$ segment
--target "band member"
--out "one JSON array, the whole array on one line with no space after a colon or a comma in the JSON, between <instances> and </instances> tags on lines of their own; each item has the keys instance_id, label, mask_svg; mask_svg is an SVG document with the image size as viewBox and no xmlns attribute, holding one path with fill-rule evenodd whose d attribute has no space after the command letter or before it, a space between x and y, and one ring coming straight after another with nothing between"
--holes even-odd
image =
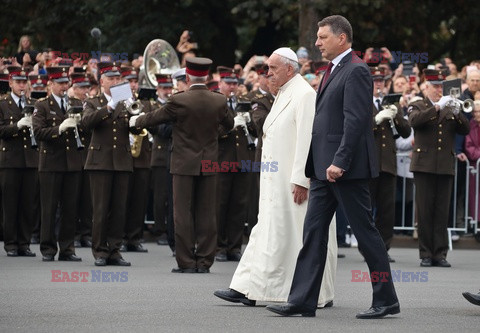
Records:
<instances>
[{"instance_id":1,"label":"band member","mask_svg":"<svg viewBox=\"0 0 480 333\"><path fill-rule=\"evenodd\" d=\"M437 70L425 69L424 73L427 83L426 98L418 100L411 101L408 108L408 117L411 125L414 130L414 143L412 159L409 170L414 173L415 189L415 200L418 219L418 231L421 266L426 267L433 266L452 267L446 259L448 248L448 240L447 229L455 169L455 157L454 153L455 134L466 135L469 131L469 122L461 110L459 105L451 105L451 96L442 96L443 88L442 83L445 79L445 74Z\"/></svg>"},{"instance_id":2,"label":"band member","mask_svg":"<svg viewBox=\"0 0 480 333\"><path fill-rule=\"evenodd\" d=\"M35 137L39 144L39 170L41 213L41 224L40 247L43 256L42 261L53 261L57 250L57 239L55 231L57 207L60 211L60 224L58 234L59 255L58 260L67 261L81 261L80 257L76 256L74 246L75 226L79 199L82 164L81 152L77 149L75 133L79 123L79 117L70 117L67 113L70 105L82 106L81 101L71 98L69 100L66 93L69 87L68 67L48 67L47 71L51 85L52 94L46 98L39 99L35 104L35 109L33 117L33 126Z\"/></svg>"},{"instance_id":3,"label":"band member","mask_svg":"<svg viewBox=\"0 0 480 333\"><path fill-rule=\"evenodd\" d=\"M30 250L30 241L35 219L35 209L38 205L38 150L31 146L32 110L27 114L22 113L26 107L33 107L33 101L25 97L27 82L26 70L16 66L8 66L11 92L0 100L0 181L4 226L3 237L5 250L10 257L21 256L27 256L32 257L37 255Z\"/></svg>"},{"instance_id":4,"label":"band member","mask_svg":"<svg viewBox=\"0 0 480 333\"><path fill-rule=\"evenodd\" d=\"M370 180L370 193L372 200L372 205L375 211L375 224L384 242L387 252L390 248L391 241L393 238L393 230L395 222L396 169L397 168L395 139L399 136L406 138L410 135L411 129L401 110L397 112L400 107L393 104L388 106L382 107L385 87L385 73L383 68L373 67L371 70L374 84L373 95L373 126L375 143L376 147L379 172L379 177ZM390 262L396 261L387 254Z\"/></svg>"},{"instance_id":5,"label":"band member","mask_svg":"<svg viewBox=\"0 0 480 333\"><path fill-rule=\"evenodd\" d=\"M127 204L127 216L124 231L125 231L124 242L120 250L122 252L126 251L139 252L149 252L141 243L147 204L150 173L151 143L149 142L146 130L138 135L130 133L131 152L133 157L133 172L130 176ZM134 96L138 88L138 72L131 67L123 67L121 73L123 78L128 80ZM141 105L141 112L150 112L151 103L147 101L138 101Z\"/></svg>"},{"instance_id":6,"label":"band member","mask_svg":"<svg viewBox=\"0 0 480 333\"><path fill-rule=\"evenodd\" d=\"M92 135L85 166L89 173L93 207L92 250L96 266L114 265L123 266L130 266L131 264L123 259L119 251L122 241L127 211L127 194L130 176L133 169L133 160L129 138L128 114L125 103L112 100L110 86L121 83L120 64L113 62L99 62L98 67L100 78L100 83L104 92L100 95L86 100L82 122L88 130L92 131Z\"/></svg>"},{"instance_id":7,"label":"band member","mask_svg":"<svg viewBox=\"0 0 480 333\"><path fill-rule=\"evenodd\" d=\"M250 185L249 172L239 172L236 168L232 168L226 172L217 173L217 214L218 236L218 245L216 261L239 261L241 257L241 246L243 242L244 225L247 220L248 208L248 201ZM255 132L248 112L239 115L235 110L238 103L236 95L238 87L238 77L232 68L220 66L216 68L221 78L219 84L220 91L227 99L228 112L236 119L234 129L220 128L218 163L226 162L229 166L234 161L241 167L243 161L252 161L254 151L249 150L246 131Z\"/></svg>"},{"instance_id":8,"label":"band member","mask_svg":"<svg viewBox=\"0 0 480 333\"><path fill-rule=\"evenodd\" d=\"M147 128L153 136L153 142L150 167L152 175L153 195L155 227L156 233L160 236L157 240L157 245L169 245L173 252L175 242L173 222L173 202L169 201L169 194L172 198L172 180L170 172L170 160L172 128L172 123L166 123ZM166 104L172 93L173 87L172 77L168 74L156 74L157 86L157 97L156 106L160 107Z\"/></svg>"},{"instance_id":9,"label":"band member","mask_svg":"<svg viewBox=\"0 0 480 333\"><path fill-rule=\"evenodd\" d=\"M218 154L218 145L219 125L221 124L228 130L233 126L233 118L227 110L225 97L219 94L210 92L205 85L212 60L205 58L193 58L186 59L187 67L186 72L189 89L185 92L175 94L169 100L166 105L145 115L131 118L130 122L131 126L144 127L150 127L163 122L173 121L173 147L171 159L171 172L173 176L174 209L175 223L175 245L178 268L174 268L171 272L180 273L208 273L214 260L216 245L215 195L216 189L216 181L215 172L202 168L205 163L216 161Z\"/></svg>"}]
</instances>

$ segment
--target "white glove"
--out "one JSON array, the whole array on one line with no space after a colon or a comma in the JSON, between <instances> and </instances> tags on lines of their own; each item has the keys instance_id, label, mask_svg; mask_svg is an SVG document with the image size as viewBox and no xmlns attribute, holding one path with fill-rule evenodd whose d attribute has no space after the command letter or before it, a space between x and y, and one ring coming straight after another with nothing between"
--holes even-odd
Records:
<instances>
[{"instance_id":1,"label":"white glove","mask_svg":"<svg viewBox=\"0 0 480 333\"><path fill-rule=\"evenodd\" d=\"M124 101L125 105L126 108L130 107L134 102L133 98L132 97L128 98L128 99Z\"/></svg>"},{"instance_id":2,"label":"white glove","mask_svg":"<svg viewBox=\"0 0 480 333\"><path fill-rule=\"evenodd\" d=\"M240 114L238 114L234 119L234 128L238 127L239 126L246 127L246 122L244 117Z\"/></svg>"},{"instance_id":3,"label":"white glove","mask_svg":"<svg viewBox=\"0 0 480 333\"><path fill-rule=\"evenodd\" d=\"M247 124L251 122L250 112L249 114L249 112L245 112L242 114L245 120L245 121Z\"/></svg>"},{"instance_id":4,"label":"white glove","mask_svg":"<svg viewBox=\"0 0 480 333\"><path fill-rule=\"evenodd\" d=\"M395 116L397 112L396 106L395 109L391 108L387 108L383 110L380 111L375 117L375 121L377 125L378 125L384 121L384 120L393 119Z\"/></svg>"},{"instance_id":5,"label":"white glove","mask_svg":"<svg viewBox=\"0 0 480 333\"><path fill-rule=\"evenodd\" d=\"M136 127L136 123L137 119L141 116L139 115L133 115L135 116L131 116L129 120L129 126L132 127Z\"/></svg>"},{"instance_id":6,"label":"white glove","mask_svg":"<svg viewBox=\"0 0 480 333\"><path fill-rule=\"evenodd\" d=\"M108 107L110 107L110 109L114 110L116 107L118 103L119 102L114 102L112 98L107 104Z\"/></svg>"},{"instance_id":7,"label":"white glove","mask_svg":"<svg viewBox=\"0 0 480 333\"><path fill-rule=\"evenodd\" d=\"M64 132L69 128L73 128L77 126L77 123L75 119L73 118L68 118L64 120L63 121L59 127L59 132L60 134Z\"/></svg>"},{"instance_id":8,"label":"white glove","mask_svg":"<svg viewBox=\"0 0 480 333\"><path fill-rule=\"evenodd\" d=\"M452 101L454 99L450 96L442 96L440 100L434 104L439 106L440 109L442 109L446 106L448 102Z\"/></svg>"},{"instance_id":9,"label":"white glove","mask_svg":"<svg viewBox=\"0 0 480 333\"><path fill-rule=\"evenodd\" d=\"M20 119L17 123L18 130L19 129L21 129L25 127L32 127L32 116L27 116L29 117L24 117Z\"/></svg>"}]
</instances>

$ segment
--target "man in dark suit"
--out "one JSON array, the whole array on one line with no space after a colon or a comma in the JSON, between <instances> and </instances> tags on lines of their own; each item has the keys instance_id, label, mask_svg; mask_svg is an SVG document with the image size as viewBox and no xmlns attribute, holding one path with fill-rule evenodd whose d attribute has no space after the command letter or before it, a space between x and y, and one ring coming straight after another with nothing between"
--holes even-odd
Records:
<instances>
[{"instance_id":1,"label":"man in dark suit","mask_svg":"<svg viewBox=\"0 0 480 333\"><path fill-rule=\"evenodd\" d=\"M316 45L330 62L322 81L317 97L311 144L306 166L306 176L311 178L308 207L305 219L303 247L300 251L288 300L285 304L267 306L268 310L286 316L294 315L315 316L319 293L326 260L329 224L338 205L344 211L346 218L355 234L372 276L373 298L371 309L357 314L357 318L377 318L401 312L392 280L390 268L385 247L378 231L373 224L368 184L370 179L378 176L372 127L372 80L368 66L352 53L351 47L353 34L350 23L343 16L335 15L325 18L319 22Z\"/></svg>"},{"instance_id":2,"label":"man in dark suit","mask_svg":"<svg viewBox=\"0 0 480 333\"><path fill-rule=\"evenodd\" d=\"M93 209L92 244L92 250L96 266L114 265L119 266L131 266L130 262L125 261L119 251L122 241L127 211L127 193L129 186L129 181L133 168L133 158L131 152L129 137L128 113L124 103L117 102L111 98L110 87L121 82L120 69L120 63L100 62L98 66L100 74L100 83L105 93L85 100L83 123L87 129L92 131L91 141L88 152L85 168L89 172Z\"/></svg>"},{"instance_id":3,"label":"man in dark suit","mask_svg":"<svg viewBox=\"0 0 480 333\"><path fill-rule=\"evenodd\" d=\"M37 206L38 176L38 149L33 149L31 145L30 130L32 126L32 109L29 116L22 114L24 108L32 105L33 101L25 97L27 82L26 70L17 66L9 66L9 84L12 91L0 100L0 187L4 195L1 196L3 212L4 230L4 247L9 257L23 256L36 256L29 247L35 219L35 210Z\"/></svg>"},{"instance_id":4,"label":"man in dark suit","mask_svg":"<svg viewBox=\"0 0 480 333\"><path fill-rule=\"evenodd\" d=\"M175 244L178 267L173 269L173 273L208 273L215 256L217 231L215 214L216 180L215 173L208 170L202 170L202 161L216 162L218 154L218 128L220 124L229 130L233 125L233 118L227 112L226 98L220 94L209 91L205 85L211 60L206 58L187 58L187 82L190 86L187 91L173 95L165 105L158 109L145 115L132 117L129 124L138 128L143 128L170 121L174 121L173 132L173 145L171 157L171 172L173 176L174 213L175 223Z\"/></svg>"},{"instance_id":5,"label":"man in dark suit","mask_svg":"<svg viewBox=\"0 0 480 333\"><path fill-rule=\"evenodd\" d=\"M35 103L35 110L33 116L33 126L35 137L40 146L39 157L39 171L41 214L41 231L40 247L43 261L53 261L57 250L57 240L55 223L58 209L60 209L60 227L58 233L59 256L57 260L66 261L82 261L75 254L74 244L75 228L79 198L82 167L82 158L81 153L77 148L74 129L79 124L79 118L71 118L66 113L69 104L78 106L82 105L82 101L72 98L68 102L66 93L69 87L68 67L48 67L47 71L51 86L52 94L48 97L40 99Z\"/></svg>"}]
</instances>

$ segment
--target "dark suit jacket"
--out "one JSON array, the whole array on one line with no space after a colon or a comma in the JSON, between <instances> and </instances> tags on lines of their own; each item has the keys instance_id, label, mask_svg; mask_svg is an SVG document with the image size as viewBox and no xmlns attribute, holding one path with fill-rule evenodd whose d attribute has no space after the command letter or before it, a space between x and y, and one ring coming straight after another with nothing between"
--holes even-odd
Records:
<instances>
[{"instance_id":1,"label":"dark suit jacket","mask_svg":"<svg viewBox=\"0 0 480 333\"><path fill-rule=\"evenodd\" d=\"M170 121L174 122L173 131L173 143L170 168L172 174L195 176L201 175L201 160L217 161L218 152L218 128L220 124L228 128L233 128L233 117L227 113L226 97L218 93L210 92L205 85L194 85L187 91L173 95L166 104L160 108L138 118L136 124L140 128L145 128ZM207 173L203 175L215 175L215 173Z\"/></svg>"},{"instance_id":2,"label":"dark suit jacket","mask_svg":"<svg viewBox=\"0 0 480 333\"><path fill-rule=\"evenodd\" d=\"M74 129L70 128L61 134L59 134L59 127L63 120L67 119L68 115L62 113L60 107L52 95L38 100L35 104L35 109L33 117L33 125L35 137L39 145L39 171L57 172L76 171L81 171L83 166L82 159L82 153L77 148ZM82 102L78 99L70 98L70 104L81 106Z\"/></svg>"},{"instance_id":3,"label":"dark suit jacket","mask_svg":"<svg viewBox=\"0 0 480 333\"><path fill-rule=\"evenodd\" d=\"M410 123L414 131L414 144L410 169L413 172L423 172L435 174L455 175L455 134L467 135L469 131L469 122L462 111L456 117L449 108L445 108L438 113L435 107L428 98L410 104L408 110Z\"/></svg>"},{"instance_id":4,"label":"dark suit jacket","mask_svg":"<svg viewBox=\"0 0 480 333\"><path fill-rule=\"evenodd\" d=\"M32 149L29 129L25 127L19 130L16 123L23 117L21 111L9 92L9 94L0 100L0 168L38 168L38 149ZM28 104L32 103L31 99L27 99Z\"/></svg>"},{"instance_id":5,"label":"dark suit jacket","mask_svg":"<svg viewBox=\"0 0 480 333\"><path fill-rule=\"evenodd\" d=\"M339 63L330 75L323 89L317 94L315 115L312 133L312 139L305 172L307 177L315 176L320 180L326 180L326 169L332 164L346 171L338 181L353 179L366 179L379 176L376 159L372 126L372 106L373 84L368 66L351 51Z\"/></svg>"},{"instance_id":6,"label":"dark suit jacket","mask_svg":"<svg viewBox=\"0 0 480 333\"><path fill-rule=\"evenodd\" d=\"M85 170L129 171L133 171L133 160L129 138L129 116L123 104L119 103L113 112L110 113L107 109L107 100L103 93L96 97L90 98L85 101L84 113L82 122L85 127L92 132L91 140L85 165Z\"/></svg>"}]
</instances>

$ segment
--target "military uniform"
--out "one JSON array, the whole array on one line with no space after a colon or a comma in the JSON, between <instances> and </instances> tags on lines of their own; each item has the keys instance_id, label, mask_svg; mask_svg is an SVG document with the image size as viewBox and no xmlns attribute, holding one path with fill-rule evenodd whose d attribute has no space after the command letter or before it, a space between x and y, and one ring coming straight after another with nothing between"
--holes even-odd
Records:
<instances>
[{"instance_id":1,"label":"military uniform","mask_svg":"<svg viewBox=\"0 0 480 333\"><path fill-rule=\"evenodd\" d=\"M30 131L28 127L18 128L17 123L24 116L16 100L12 96L13 92L0 100L0 186L3 193L2 200L4 227L4 248L8 255L26 255L33 256L29 249L31 236L35 219L35 209L38 205L38 157L38 149L31 147ZM26 98L23 103L31 106L34 101Z\"/></svg>"},{"instance_id":2,"label":"military uniform","mask_svg":"<svg viewBox=\"0 0 480 333\"><path fill-rule=\"evenodd\" d=\"M33 118L33 126L36 139L39 143L39 170L41 208L41 227L40 248L45 261L51 261L57 252L57 238L55 234L55 226L57 207L60 207L60 226L58 234L58 242L60 250L60 258L67 258L75 254L74 245L75 225L77 214L82 166L81 152L77 149L74 131L72 127L60 134L59 126L68 116L62 110L56 99L52 96L38 100L35 104L35 110ZM71 105L82 106L81 100L70 98Z\"/></svg>"},{"instance_id":3,"label":"military uniform","mask_svg":"<svg viewBox=\"0 0 480 333\"><path fill-rule=\"evenodd\" d=\"M104 93L96 97L90 98L85 101L84 114L82 122L87 129L93 131L84 170L89 170L91 193L93 206L92 251L95 259L116 260L122 258L119 249L122 243L127 209L127 195L130 175L133 170L133 161L129 139L129 116L123 104L119 103L113 111L108 110L107 106L108 100Z\"/></svg>"},{"instance_id":4,"label":"military uniform","mask_svg":"<svg viewBox=\"0 0 480 333\"><path fill-rule=\"evenodd\" d=\"M225 97L219 94L210 92L204 84L195 84L190 87L188 91L176 94L171 97L165 106L139 118L136 123L136 127L150 127L156 124L173 121L173 146L171 156L171 171L173 178L174 212L175 220L175 239L176 259L179 267L172 272L208 272L214 260L216 245L215 195L216 189L216 178L214 172L202 171L202 161L216 161L218 152L218 128L221 123L227 130L234 124L231 114L227 112ZM208 76L208 68L212 61L205 58L187 58L187 74L198 77Z\"/></svg>"},{"instance_id":5,"label":"military uniform","mask_svg":"<svg viewBox=\"0 0 480 333\"><path fill-rule=\"evenodd\" d=\"M397 165L395 140L389 120L385 120L378 125L374 123L373 130L378 163L379 177L371 179L369 184L373 207L375 207L375 224L381 235L388 252L393 236L393 230L395 223L395 205L396 185ZM406 119L402 117L403 112L397 104L398 111L393 121L394 125L398 133L401 137L406 138L410 135L411 128ZM379 111L377 107L373 107L374 119Z\"/></svg>"},{"instance_id":6,"label":"military uniform","mask_svg":"<svg viewBox=\"0 0 480 333\"><path fill-rule=\"evenodd\" d=\"M448 248L447 228L453 182L455 171L455 134L467 135L469 131L469 122L463 114L454 115L451 108L446 107L438 111L429 99L424 99L411 103L408 108L409 120L414 132L414 143L412 159L410 169L414 174L415 185L416 207L418 219L418 227L420 258L433 260L433 264L445 260Z\"/></svg>"}]
</instances>

